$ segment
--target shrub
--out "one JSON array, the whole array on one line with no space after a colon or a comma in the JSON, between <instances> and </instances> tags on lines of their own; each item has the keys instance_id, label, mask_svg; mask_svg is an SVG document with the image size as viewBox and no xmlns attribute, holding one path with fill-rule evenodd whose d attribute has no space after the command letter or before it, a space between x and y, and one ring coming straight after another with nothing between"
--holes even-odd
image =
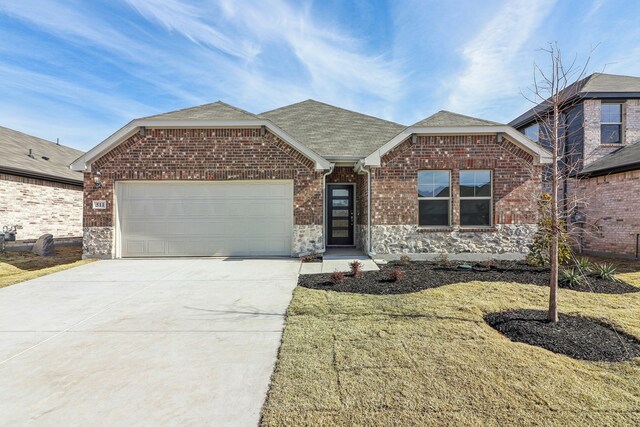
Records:
<instances>
[{"instance_id":1,"label":"shrub","mask_svg":"<svg viewBox=\"0 0 640 427\"><path fill-rule=\"evenodd\" d=\"M445 267L451 267L453 264L449 257L446 253L440 253L435 259L436 263L437 263Z\"/></svg>"},{"instance_id":2,"label":"shrub","mask_svg":"<svg viewBox=\"0 0 640 427\"><path fill-rule=\"evenodd\" d=\"M394 282L399 282L403 280L405 276L404 272L398 268L397 268L390 270L390 280Z\"/></svg>"},{"instance_id":3,"label":"shrub","mask_svg":"<svg viewBox=\"0 0 640 427\"><path fill-rule=\"evenodd\" d=\"M320 259L320 255L316 253L310 253L300 257L300 259L303 263L314 262Z\"/></svg>"},{"instance_id":4,"label":"shrub","mask_svg":"<svg viewBox=\"0 0 640 427\"><path fill-rule=\"evenodd\" d=\"M350 268L351 274L354 277L358 277L362 275L363 271L363 265L360 261L356 260L354 260L349 264Z\"/></svg>"},{"instance_id":5,"label":"shrub","mask_svg":"<svg viewBox=\"0 0 640 427\"><path fill-rule=\"evenodd\" d=\"M534 240L529 248L529 253L527 256L527 263L534 266L542 266L550 264L550 255L552 232L551 207L551 196L545 193L541 197L538 203L539 218L537 223L538 229L534 236ZM565 265L570 259L571 253L568 241L568 234L566 230L566 225L563 221L559 221L560 230L558 250L558 262Z\"/></svg>"},{"instance_id":6,"label":"shrub","mask_svg":"<svg viewBox=\"0 0 640 427\"><path fill-rule=\"evenodd\" d=\"M406 255L402 255L399 259L399 261L398 261L400 265L408 265L411 263L411 259L410 257Z\"/></svg>"},{"instance_id":7,"label":"shrub","mask_svg":"<svg viewBox=\"0 0 640 427\"><path fill-rule=\"evenodd\" d=\"M585 274L590 274L593 270L593 266L591 262L588 258L584 257L581 257L574 260L577 268Z\"/></svg>"},{"instance_id":8,"label":"shrub","mask_svg":"<svg viewBox=\"0 0 640 427\"><path fill-rule=\"evenodd\" d=\"M600 264L596 264L594 271L596 276L609 281L619 281L614 277L617 271L614 265L609 263L604 263Z\"/></svg>"},{"instance_id":9,"label":"shrub","mask_svg":"<svg viewBox=\"0 0 640 427\"><path fill-rule=\"evenodd\" d=\"M576 267L572 267L568 269L561 269L561 280L566 283L572 286L577 286L583 283L584 276Z\"/></svg>"},{"instance_id":10,"label":"shrub","mask_svg":"<svg viewBox=\"0 0 640 427\"><path fill-rule=\"evenodd\" d=\"M335 271L330 275L330 281L334 284L339 284L344 283L345 279L345 276L343 272Z\"/></svg>"}]
</instances>

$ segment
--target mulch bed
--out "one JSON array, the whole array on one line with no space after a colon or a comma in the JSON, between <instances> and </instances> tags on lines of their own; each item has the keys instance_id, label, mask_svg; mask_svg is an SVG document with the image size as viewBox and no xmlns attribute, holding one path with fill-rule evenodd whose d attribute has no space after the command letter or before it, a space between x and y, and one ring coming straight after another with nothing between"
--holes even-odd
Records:
<instances>
[{"instance_id":1,"label":"mulch bed","mask_svg":"<svg viewBox=\"0 0 640 427\"><path fill-rule=\"evenodd\" d=\"M503 334L512 341L524 343L541 347L553 352L581 360L615 362L630 360L636 357L640 357L640 342L637 338L618 330L599 320L580 316L560 314L558 323L548 322L546 311L522 309L488 314L484 316L485 321L492 327Z\"/></svg>"},{"instance_id":2,"label":"mulch bed","mask_svg":"<svg viewBox=\"0 0 640 427\"><path fill-rule=\"evenodd\" d=\"M529 285L548 286L550 277L548 268L530 266L523 262L499 262L488 267L482 264L475 264L471 270L466 270L458 268L457 264L447 267L437 263L422 261L415 261L405 265L395 261L381 267L380 271L366 272L359 277L352 277L346 273L346 282L339 284L333 284L329 279L329 274L300 275L298 284L306 288L344 292L382 295L411 293L451 284L473 281L502 282L512 282ZM574 287L566 283L560 283L560 287L577 291L616 294L640 292L640 288L621 282L608 281L594 277L590 277L587 283ZM396 282L389 279L391 270L398 268L405 274L404 280Z\"/></svg>"}]
</instances>

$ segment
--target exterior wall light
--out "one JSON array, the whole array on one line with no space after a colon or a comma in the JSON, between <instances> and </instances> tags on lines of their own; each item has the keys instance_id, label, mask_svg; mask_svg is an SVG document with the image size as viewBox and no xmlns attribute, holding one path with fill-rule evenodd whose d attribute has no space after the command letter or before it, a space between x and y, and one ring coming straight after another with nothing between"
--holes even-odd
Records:
<instances>
[{"instance_id":1,"label":"exterior wall light","mask_svg":"<svg viewBox=\"0 0 640 427\"><path fill-rule=\"evenodd\" d=\"M94 176L93 181L96 188L101 188L102 186L101 177L101 173L100 171L96 171L94 174Z\"/></svg>"}]
</instances>

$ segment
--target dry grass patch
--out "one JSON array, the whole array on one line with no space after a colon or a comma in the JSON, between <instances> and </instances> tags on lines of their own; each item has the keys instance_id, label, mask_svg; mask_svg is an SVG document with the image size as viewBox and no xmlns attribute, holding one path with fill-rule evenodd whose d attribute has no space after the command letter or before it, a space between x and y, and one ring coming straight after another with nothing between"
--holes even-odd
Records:
<instances>
[{"instance_id":1,"label":"dry grass patch","mask_svg":"<svg viewBox=\"0 0 640 427\"><path fill-rule=\"evenodd\" d=\"M0 288L11 285L84 264L93 260L82 260L82 247L70 246L68 247L56 247L54 256L43 257L35 255L29 251L10 251L0 254Z\"/></svg>"},{"instance_id":2,"label":"dry grass patch","mask_svg":"<svg viewBox=\"0 0 640 427\"><path fill-rule=\"evenodd\" d=\"M377 426L400 425L469 425L559 425L566 426L603 425L637 425L640 416L640 359L619 363L586 362L555 354L541 348L509 341L482 320L485 313L521 308L544 309L548 297L547 288L507 283L470 282L441 287L412 294L377 296L321 291L298 287L290 306L279 359L263 414L263 426L313 425L358 425ZM562 313L575 313L611 321L628 333L640 338L640 293L613 295L593 294L561 290L559 297ZM640 287L640 278L631 273L622 277Z\"/></svg>"}]
</instances>

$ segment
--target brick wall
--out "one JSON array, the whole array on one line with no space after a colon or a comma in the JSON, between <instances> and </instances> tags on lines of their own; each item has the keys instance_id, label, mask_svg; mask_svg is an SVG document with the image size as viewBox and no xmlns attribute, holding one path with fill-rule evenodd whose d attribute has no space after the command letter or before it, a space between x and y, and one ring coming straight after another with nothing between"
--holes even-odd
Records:
<instances>
[{"instance_id":1,"label":"brick wall","mask_svg":"<svg viewBox=\"0 0 640 427\"><path fill-rule=\"evenodd\" d=\"M410 224L415 225L418 220L417 176L419 170L440 169L451 170L452 192L452 226L459 225L459 171L466 169L489 169L493 170L494 224L535 224L537 215L535 201L540 192L541 168L532 164L532 156L505 139L498 143L495 136L480 135L478 136L419 136L415 144L409 139L384 156L381 168L375 169L372 179L372 225Z\"/></svg>"},{"instance_id":2,"label":"brick wall","mask_svg":"<svg viewBox=\"0 0 640 427\"><path fill-rule=\"evenodd\" d=\"M640 216L638 212L638 198L632 195L640 195L640 170L584 179L578 181L577 190L578 196L582 201L581 209L586 215L586 226L581 230L573 230L573 234L578 241L582 241L583 249L588 252L635 256L636 246L636 235L640 233Z\"/></svg>"},{"instance_id":3,"label":"brick wall","mask_svg":"<svg viewBox=\"0 0 640 427\"><path fill-rule=\"evenodd\" d=\"M101 171L102 188L95 188L92 173L85 173L84 227L108 227L113 225L113 203L114 183L118 180L233 180L290 179L294 181L294 221L296 225L322 225L322 172L315 171L315 164L285 142L268 132L263 137L259 128L243 129L147 129L146 136L134 135L92 164L92 172ZM107 210L92 210L92 200L107 200Z\"/></svg>"},{"instance_id":4,"label":"brick wall","mask_svg":"<svg viewBox=\"0 0 640 427\"><path fill-rule=\"evenodd\" d=\"M0 227L7 225L18 225L17 240L36 239L43 234L49 233L58 238L63 237L82 237L82 187L43 180L5 174L0 174Z\"/></svg>"}]
</instances>

